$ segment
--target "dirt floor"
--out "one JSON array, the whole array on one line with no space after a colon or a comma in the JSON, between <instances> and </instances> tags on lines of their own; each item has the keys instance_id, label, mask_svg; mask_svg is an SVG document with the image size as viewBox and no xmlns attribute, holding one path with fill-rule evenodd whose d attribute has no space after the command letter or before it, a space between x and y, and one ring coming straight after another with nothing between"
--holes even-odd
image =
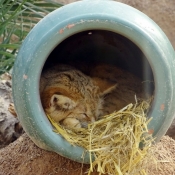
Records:
<instances>
[{"instance_id":1,"label":"dirt floor","mask_svg":"<svg viewBox=\"0 0 175 175\"><path fill-rule=\"evenodd\" d=\"M11 84L7 83L7 81L1 81L0 88L0 137L1 135L0 141L1 145L5 148L0 149L0 175L64 175L76 175L85 174L90 166L86 165L83 165L62 157L55 153L46 151L39 148L30 140L26 134L24 134L20 137L23 132L20 126L17 118L16 118L8 112L8 105L12 102L11 95ZM119 1L130 5L138 9L146 14L154 20L162 29L166 34L174 47L175 49L175 0L121 0ZM167 136L164 136L160 142L156 144L154 148L156 157L158 161L157 166L152 162L150 163L149 168L149 175L174 175L175 169L175 140L174 140ZM175 139L175 120L173 124L168 131L168 135ZM57 2L64 3L69 3L73 0L57 0ZM8 119L9 123L5 125L3 123ZM14 141L14 142L9 145L8 144L13 141ZM99 173L93 172L94 175ZM19 137L16 141L13 140ZM4 129L2 125L6 127Z\"/></svg>"},{"instance_id":2,"label":"dirt floor","mask_svg":"<svg viewBox=\"0 0 175 175\"><path fill-rule=\"evenodd\" d=\"M43 150L39 148L30 140L26 134L24 134L16 141L12 143L8 146L0 150L0 175L77 175L86 174L89 167L88 165L84 165L72 161L63 157L62 157L55 153ZM174 175L175 169L175 141L167 136L163 136L162 141L155 146L154 151L158 160L157 167L154 163L149 162L148 171L149 171L148 175ZM94 172L90 175L97 175L97 172Z\"/></svg>"}]
</instances>

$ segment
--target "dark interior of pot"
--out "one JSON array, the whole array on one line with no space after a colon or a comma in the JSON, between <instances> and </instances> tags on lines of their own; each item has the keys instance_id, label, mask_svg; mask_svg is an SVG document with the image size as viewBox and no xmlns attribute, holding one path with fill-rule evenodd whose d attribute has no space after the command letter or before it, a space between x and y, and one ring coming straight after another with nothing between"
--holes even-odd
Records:
<instances>
[{"instance_id":1,"label":"dark interior of pot","mask_svg":"<svg viewBox=\"0 0 175 175\"><path fill-rule=\"evenodd\" d=\"M83 64L89 67L93 68L93 66L102 63L116 65L116 66L128 71L140 78L144 83L143 89L145 93L154 94L154 79L152 70L150 65L147 59L143 53L138 46L134 44L131 40L119 34L110 31L100 30L87 30L89 31L84 31L73 35L69 37L63 41L52 51L47 60L44 66L44 69L56 64L71 64L75 65L79 64Z\"/></svg>"}]
</instances>

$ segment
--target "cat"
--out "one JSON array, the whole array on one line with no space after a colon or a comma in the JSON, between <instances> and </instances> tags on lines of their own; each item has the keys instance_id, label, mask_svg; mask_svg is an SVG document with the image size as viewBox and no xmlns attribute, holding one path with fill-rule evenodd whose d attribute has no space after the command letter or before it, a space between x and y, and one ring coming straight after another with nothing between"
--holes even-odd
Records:
<instances>
[{"instance_id":1,"label":"cat","mask_svg":"<svg viewBox=\"0 0 175 175\"><path fill-rule=\"evenodd\" d=\"M123 70L113 65L103 64L99 64L91 66L85 66L78 64L77 66L65 65L60 65L50 68L43 73L41 77L40 88L41 96L41 100L46 113L56 121L67 127L74 127L76 128L87 127L88 123L94 122L99 119L103 116L119 110L124 107L130 103L135 103L137 99L141 99L146 98L145 94L143 90L143 85L141 79L140 79L126 70Z\"/></svg>"},{"instance_id":2,"label":"cat","mask_svg":"<svg viewBox=\"0 0 175 175\"><path fill-rule=\"evenodd\" d=\"M42 73L40 83L40 92L41 100L43 107L45 111L54 121L59 122L66 127L74 128L78 128L87 127L88 123L94 122L103 115L103 105L105 96L110 93L116 88L117 84L115 83L100 79L101 78L95 77L91 78L80 71L71 66L67 65L59 65L48 69Z\"/></svg>"}]
</instances>

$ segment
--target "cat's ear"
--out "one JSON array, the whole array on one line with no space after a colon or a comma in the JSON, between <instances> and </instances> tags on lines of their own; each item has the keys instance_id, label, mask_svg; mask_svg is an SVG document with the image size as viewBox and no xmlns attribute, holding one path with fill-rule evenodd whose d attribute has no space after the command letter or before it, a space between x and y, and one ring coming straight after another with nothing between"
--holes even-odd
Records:
<instances>
[{"instance_id":1,"label":"cat's ear","mask_svg":"<svg viewBox=\"0 0 175 175\"><path fill-rule=\"evenodd\" d=\"M99 87L100 91L100 95L103 96L104 96L110 93L114 90L116 89L117 85L117 83L116 83L102 79L97 77L93 77L92 80L93 78L93 83L97 86Z\"/></svg>"},{"instance_id":2,"label":"cat's ear","mask_svg":"<svg viewBox=\"0 0 175 175\"><path fill-rule=\"evenodd\" d=\"M62 95L55 94L51 97L50 104L51 106L55 106L55 105L60 109L64 109L68 110L72 109L76 106L76 102L70 98L66 96Z\"/></svg>"}]
</instances>

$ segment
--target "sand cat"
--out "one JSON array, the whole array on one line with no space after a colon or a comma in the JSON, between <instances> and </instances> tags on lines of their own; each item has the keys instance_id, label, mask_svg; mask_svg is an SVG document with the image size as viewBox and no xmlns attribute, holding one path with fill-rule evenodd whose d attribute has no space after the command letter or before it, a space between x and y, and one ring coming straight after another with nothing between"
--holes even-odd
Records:
<instances>
[{"instance_id":1,"label":"sand cat","mask_svg":"<svg viewBox=\"0 0 175 175\"><path fill-rule=\"evenodd\" d=\"M97 77L89 77L73 67L66 65L60 65L49 69L42 73L40 85L41 100L44 108L47 114L57 122L59 122L65 126L70 127L74 127L78 128L83 127L87 127L87 123L93 122L103 115L103 110L104 97L115 89L117 84L109 81L103 80Z\"/></svg>"},{"instance_id":2,"label":"sand cat","mask_svg":"<svg viewBox=\"0 0 175 175\"><path fill-rule=\"evenodd\" d=\"M78 69L71 66L65 65L60 65L50 69L44 72L41 79L41 98L43 106L46 112L56 121L66 126L79 128L82 127L86 127L88 123L93 122L98 119L105 115L121 109L130 103L135 103L136 99L145 98L144 94L141 80L129 72L118 68L116 66L104 64L99 64L85 69L85 66L78 66ZM88 71L88 75L84 75L83 71L87 73Z\"/></svg>"}]
</instances>

